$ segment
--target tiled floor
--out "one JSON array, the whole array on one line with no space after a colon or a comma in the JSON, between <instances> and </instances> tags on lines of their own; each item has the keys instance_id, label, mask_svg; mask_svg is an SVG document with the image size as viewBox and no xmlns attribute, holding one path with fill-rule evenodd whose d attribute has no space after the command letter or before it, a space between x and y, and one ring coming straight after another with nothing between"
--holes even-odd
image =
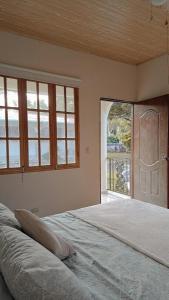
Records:
<instances>
[{"instance_id":1,"label":"tiled floor","mask_svg":"<svg viewBox=\"0 0 169 300\"><path fill-rule=\"evenodd\" d=\"M118 199L129 199L130 197L128 196L113 192L109 192L109 191L106 193L102 193L101 196L101 204L107 203Z\"/></svg>"}]
</instances>

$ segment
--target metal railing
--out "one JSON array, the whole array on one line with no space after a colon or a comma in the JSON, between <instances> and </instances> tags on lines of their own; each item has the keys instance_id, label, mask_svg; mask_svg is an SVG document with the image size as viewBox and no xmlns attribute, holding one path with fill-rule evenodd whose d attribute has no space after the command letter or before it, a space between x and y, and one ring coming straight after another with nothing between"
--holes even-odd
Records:
<instances>
[{"instance_id":1,"label":"metal railing","mask_svg":"<svg viewBox=\"0 0 169 300\"><path fill-rule=\"evenodd\" d=\"M130 182L131 174L130 176L131 168L131 162L130 158L107 158L107 190L113 191L119 193L127 195L130 195Z\"/></svg>"}]
</instances>

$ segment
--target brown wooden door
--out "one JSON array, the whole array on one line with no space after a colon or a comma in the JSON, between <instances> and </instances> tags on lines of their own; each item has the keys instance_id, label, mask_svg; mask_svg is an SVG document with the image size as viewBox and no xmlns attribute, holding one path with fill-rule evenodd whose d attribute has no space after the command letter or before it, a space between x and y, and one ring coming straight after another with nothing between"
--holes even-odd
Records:
<instances>
[{"instance_id":1,"label":"brown wooden door","mask_svg":"<svg viewBox=\"0 0 169 300\"><path fill-rule=\"evenodd\" d=\"M134 105L134 111L133 142L133 195L135 199L141 200L165 207L168 207L168 163L167 159L168 155L168 97L166 96L161 97L139 103Z\"/></svg>"}]
</instances>

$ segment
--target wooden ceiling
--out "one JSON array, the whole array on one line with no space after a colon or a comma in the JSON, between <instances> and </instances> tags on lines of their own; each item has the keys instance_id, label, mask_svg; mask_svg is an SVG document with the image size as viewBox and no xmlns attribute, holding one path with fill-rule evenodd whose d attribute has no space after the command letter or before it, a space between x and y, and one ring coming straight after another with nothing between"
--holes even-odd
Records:
<instances>
[{"instance_id":1,"label":"wooden ceiling","mask_svg":"<svg viewBox=\"0 0 169 300\"><path fill-rule=\"evenodd\" d=\"M22 35L49 42L54 44L81 51L123 62L134 64L138 64L163 54L167 52L167 36L165 23L166 11L166 7L158 8L153 8L153 20L150 21L151 9L150 0L0 0L0 26L1 30L15 32Z\"/></svg>"}]
</instances>

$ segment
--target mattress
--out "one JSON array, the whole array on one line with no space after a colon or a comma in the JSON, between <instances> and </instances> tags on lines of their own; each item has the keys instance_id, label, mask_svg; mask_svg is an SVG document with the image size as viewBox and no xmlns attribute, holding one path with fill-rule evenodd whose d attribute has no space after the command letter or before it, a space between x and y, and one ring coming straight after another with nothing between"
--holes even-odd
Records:
<instances>
[{"instance_id":1,"label":"mattress","mask_svg":"<svg viewBox=\"0 0 169 300\"><path fill-rule=\"evenodd\" d=\"M42 218L54 231L58 232L71 241L75 245L77 252L76 256L66 259L64 262L72 271L91 291L95 299L117 300L121 299L130 300L165 300L169 299L169 268L130 246L125 242L120 239L113 237L111 233L107 232L97 224L91 224L89 220L81 217L76 213L68 212L48 217Z\"/></svg>"},{"instance_id":2,"label":"mattress","mask_svg":"<svg viewBox=\"0 0 169 300\"><path fill-rule=\"evenodd\" d=\"M43 221L47 223L53 231L59 233L67 239L72 242L76 250L76 254L71 257L64 260L63 263L74 273L87 289L89 289L94 300L165 300L169 299L169 285L168 250L169 214L168 210L134 200L125 200L121 201L117 200L112 203L103 205L99 205L54 215L43 218ZM12 299L0 273L0 300L10 300Z\"/></svg>"}]
</instances>

